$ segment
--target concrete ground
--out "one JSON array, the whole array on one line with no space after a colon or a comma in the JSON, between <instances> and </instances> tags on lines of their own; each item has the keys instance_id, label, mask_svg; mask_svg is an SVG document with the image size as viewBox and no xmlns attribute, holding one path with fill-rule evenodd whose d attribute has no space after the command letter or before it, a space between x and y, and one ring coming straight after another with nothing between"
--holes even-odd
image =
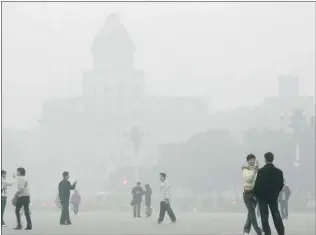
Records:
<instances>
[{"instance_id":1,"label":"concrete ground","mask_svg":"<svg viewBox=\"0 0 316 235\"><path fill-rule=\"evenodd\" d=\"M172 235L188 234L197 235L237 235L242 234L244 222L246 218L246 214L228 213L212 213L208 214L204 213L177 214L177 224L171 224L167 216L163 225L156 224L157 214L153 214L152 218L145 218L135 219L128 213L91 212L82 212L77 216L71 215L72 219L73 225L69 226L59 226L59 212L39 212L33 211L32 215L33 227L33 231L15 231L12 229L15 225L15 221L14 214L9 212L4 215L8 226L2 229L3 235L19 234L50 235L79 234L86 234L91 235L95 234L112 235L128 235L126 234L153 235L165 234ZM284 222L286 229L286 235L315 235L315 214L291 214L289 220ZM277 234L274 229L273 222L271 221L271 228L273 228L273 234ZM21 218L25 223L25 217ZM250 234L255 234L253 230Z\"/></svg>"}]
</instances>

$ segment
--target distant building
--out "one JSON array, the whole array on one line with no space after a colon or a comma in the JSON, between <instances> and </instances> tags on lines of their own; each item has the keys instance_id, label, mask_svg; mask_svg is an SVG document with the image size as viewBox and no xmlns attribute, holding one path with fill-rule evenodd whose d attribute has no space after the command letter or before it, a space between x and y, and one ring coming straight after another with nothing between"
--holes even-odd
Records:
<instances>
[{"instance_id":1,"label":"distant building","mask_svg":"<svg viewBox=\"0 0 316 235\"><path fill-rule=\"evenodd\" d=\"M299 97L299 78L296 76L287 75L283 75L278 78L278 96L284 98L295 98Z\"/></svg>"},{"instance_id":2,"label":"distant building","mask_svg":"<svg viewBox=\"0 0 316 235\"><path fill-rule=\"evenodd\" d=\"M107 19L104 25L94 40L92 47L93 67L83 74L83 91L81 96L54 100L45 102L42 107L41 134L41 153L43 157L43 162L47 163L59 170L59 174L68 166L74 171L82 173L82 177L88 182L104 176L104 171L107 166L124 167L134 165L135 160L132 146L124 135L134 126L139 126L142 131L149 133L144 139L140 149L141 164L146 165L155 164L159 145L188 138L195 133L205 130L208 119L208 99L196 97L150 97L146 95L145 79L143 71L136 69L134 65L135 46L127 31L117 15L112 14Z\"/></svg>"}]
</instances>

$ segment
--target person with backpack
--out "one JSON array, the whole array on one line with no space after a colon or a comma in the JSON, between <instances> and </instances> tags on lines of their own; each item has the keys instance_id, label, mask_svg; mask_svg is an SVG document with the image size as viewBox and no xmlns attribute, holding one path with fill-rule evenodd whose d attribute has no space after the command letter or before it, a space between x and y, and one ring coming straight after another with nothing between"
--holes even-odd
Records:
<instances>
[{"instance_id":1,"label":"person with backpack","mask_svg":"<svg viewBox=\"0 0 316 235\"><path fill-rule=\"evenodd\" d=\"M5 227L6 225L4 221L4 214L7 202L7 188L8 186L12 186L12 183L9 183L6 178L6 176L7 172L5 170L1 170L1 223L2 227Z\"/></svg>"}]
</instances>

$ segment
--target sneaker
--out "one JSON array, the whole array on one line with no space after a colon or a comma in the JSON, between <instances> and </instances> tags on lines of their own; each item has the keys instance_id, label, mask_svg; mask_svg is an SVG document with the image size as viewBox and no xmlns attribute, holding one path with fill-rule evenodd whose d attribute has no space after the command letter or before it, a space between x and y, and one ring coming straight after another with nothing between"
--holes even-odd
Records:
<instances>
[{"instance_id":1,"label":"sneaker","mask_svg":"<svg viewBox=\"0 0 316 235\"><path fill-rule=\"evenodd\" d=\"M2 224L2 227L7 227L7 225L6 224Z\"/></svg>"}]
</instances>

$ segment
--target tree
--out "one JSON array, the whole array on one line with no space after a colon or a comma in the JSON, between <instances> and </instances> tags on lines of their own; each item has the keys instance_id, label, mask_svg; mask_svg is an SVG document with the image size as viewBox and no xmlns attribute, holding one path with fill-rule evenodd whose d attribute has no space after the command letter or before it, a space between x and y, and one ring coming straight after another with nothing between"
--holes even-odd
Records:
<instances>
[{"instance_id":1,"label":"tree","mask_svg":"<svg viewBox=\"0 0 316 235\"><path fill-rule=\"evenodd\" d=\"M175 152L169 149L170 153L166 149L163 153L165 159L170 154L170 160L167 164L166 162L160 164L160 169L163 168L169 171L170 176L177 186L199 193L207 193L217 189L225 189L234 187L240 177L240 167L242 163L244 154L241 147L232 137L228 131L222 130L212 130L193 135L187 142L178 146L179 158L173 158L171 157Z\"/></svg>"}]
</instances>

